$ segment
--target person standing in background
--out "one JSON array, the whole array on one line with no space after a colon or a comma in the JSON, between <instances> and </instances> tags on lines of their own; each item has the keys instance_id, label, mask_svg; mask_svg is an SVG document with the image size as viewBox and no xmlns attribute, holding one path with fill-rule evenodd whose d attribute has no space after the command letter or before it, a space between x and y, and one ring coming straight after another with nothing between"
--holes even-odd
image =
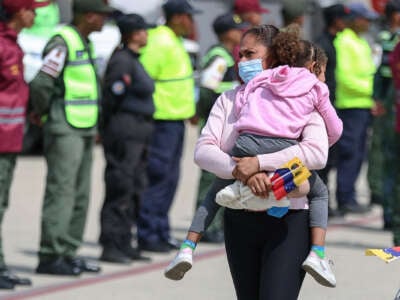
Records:
<instances>
[{"instance_id":1,"label":"person standing in background","mask_svg":"<svg viewBox=\"0 0 400 300\"><path fill-rule=\"evenodd\" d=\"M362 3L350 3L349 7L351 15L348 21L348 27L339 34L334 41L337 56L336 79L337 84L335 106L343 123L343 134L337 145L337 182L336 197L339 210L343 213L365 213L370 209L359 204L356 197L355 184L360 172L366 153L367 130L371 119L371 109L374 104L372 97L373 89L373 79L375 71L375 66L372 59L371 49L367 41L362 35L368 31L371 20L376 18L377 14L371 11Z\"/></svg>"},{"instance_id":2,"label":"person standing in background","mask_svg":"<svg viewBox=\"0 0 400 300\"><path fill-rule=\"evenodd\" d=\"M391 204L394 200L394 179L398 170L397 165L392 162L396 160L397 153L396 148L396 136L393 127L395 116L395 93L392 74L389 63L389 57L394 48L399 40L400 28L400 0L390 0L385 7L385 27L378 35L379 41L382 48L382 56L381 61L374 78L374 92L373 97L375 101L375 106L372 112L373 117L371 141L368 156L368 170L367 177L370 190L370 204L380 204L383 208L383 213L384 229L391 229Z\"/></svg>"},{"instance_id":3,"label":"person standing in background","mask_svg":"<svg viewBox=\"0 0 400 300\"><path fill-rule=\"evenodd\" d=\"M233 8L233 12L238 15L239 15L241 19L245 22L249 24L250 27L261 25L263 23L262 16L264 14L268 14L269 10L265 8L261 7L259 0L235 0Z\"/></svg>"},{"instance_id":4,"label":"person standing in background","mask_svg":"<svg viewBox=\"0 0 400 300\"><path fill-rule=\"evenodd\" d=\"M1 231L4 215L9 203L9 194L16 162L17 154L21 152L22 148L27 105L29 97L29 93L28 86L24 79L23 72L23 51L17 43L17 38L22 29L32 27L35 15L35 9L41 6L41 4L32 0L4 0L0 2L0 112L0 229ZM0 289L12 289L17 285L31 285L31 280L27 278L22 278L17 276L10 272L5 262L2 241L0 232Z\"/></svg>"},{"instance_id":5,"label":"person standing in background","mask_svg":"<svg viewBox=\"0 0 400 300\"><path fill-rule=\"evenodd\" d=\"M197 115L200 120L199 129L201 130L206 122L209 114L214 103L220 94L228 90L235 88L239 83L236 72L233 51L240 43L243 29L249 26L243 22L239 16L231 13L216 16L213 25L213 29L218 39L219 43L211 47L204 56L202 62L202 73L200 83L200 96L197 105ZM202 242L222 243L224 241L223 228L223 211L221 208L207 230L203 235ZM197 197L196 208L202 203L210 186L214 180L215 175L202 169L201 171Z\"/></svg>"},{"instance_id":6,"label":"person standing in background","mask_svg":"<svg viewBox=\"0 0 400 300\"><path fill-rule=\"evenodd\" d=\"M132 213L136 215L140 206L142 193L145 186L144 180L147 176L147 152L153 130L153 121L152 116L155 110L152 95L154 91L154 82L145 71L139 60L139 51L147 44L147 29L155 27L155 25L149 24L138 14L129 14L118 17L116 22L121 34L121 43L114 51L108 63L103 82L102 115L101 133L106 163L105 176L105 197L100 217L101 225L101 231L99 241L103 248L100 260L117 263L128 263L134 260L147 259L140 255L139 249L132 247L132 228L133 224Z\"/></svg>"},{"instance_id":7,"label":"person standing in background","mask_svg":"<svg viewBox=\"0 0 400 300\"><path fill-rule=\"evenodd\" d=\"M393 196L391 199L391 203L389 203L391 210L391 226L393 242L394 246L400 246L400 174L398 171L400 164L400 160L398 155L400 148L400 42L398 42L392 52L389 56L389 62L391 69L394 83L395 93L395 105L396 113L394 117L394 124L395 140L394 151L395 155L389 157L387 162L392 165L395 170L393 174L396 176L393 179Z\"/></svg>"},{"instance_id":8,"label":"person standing in background","mask_svg":"<svg viewBox=\"0 0 400 300\"><path fill-rule=\"evenodd\" d=\"M41 7L35 10L36 16L35 15L34 25L31 27L23 30L23 32L29 34L46 38L50 38L56 29L56 27L60 21L60 13L58 3L54 0L40 0Z\"/></svg>"},{"instance_id":9,"label":"person standing in background","mask_svg":"<svg viewBox=\"0 0 400 300\"><path fill-rule=\"evenodd\" d=\"M39 2L42 6L35 10L36 15L35 17L33 26L29 28L25 28L22 32L22 40L26 46L31 47L32 44L35 44L35 50L28 51L24 59L25 71L25 79L29 82L36 74L38 70L34 67L41 67L41 57L38 55L42 53L43 48L56 29L60 21L60 13L58 5L55 0L41 0ZM23 148L22 153L27 154L43 154L43 135L42 128L36 124L32 123L30 119L28 118L27 128L24 135Z\"/></svg>"},{"instance_id":10,"label":"person standing in background","mask_svg":"<svg viewBox=\"0 0 400 300\"><path fill-rule=\"evenodd\" d=\"M183 147L185 128L185 121L195 115L194 87L193 68L189 56L182 43L182 37L190 35L193 30L193 14L201 12L193 7L188 0L167 0L162 7L167 23L149 31L148 45L143 49L140 59L146 70L155 83L155 92L153 96L155 107L154 119L155 119L153 136L150 144L148 162L148 173L149 185L144 191L137 224L139 248L143 250L157 252L168 252L173 247L179 247L179 243L171 238L168 214L175 195L180 173L180 163Z\"/></svg>"},{"instance_id":11,"label":"person standing in background","mask_svg":"<svg viewBox=\"0 0 400 300\"><path fill-rule=\"evenodd\" d=\"M248 24L248 28L244 28L247 29L257 26L261 25L263 22L263 14L267 14L270 12L268 9L261 7L259 0L235 0L233 7L233 13L238 15L244 22ZM239 62L240 58L239 56L240 46L236 46L233 50L233 56L236 64ZM238 70L237 64L235 69Z\"/></svg>"},{"instance_id":12,"label":"person standing in background","mask_svg":"<svg viewBox=\"0 0 400 300\"><path fill-rule=\"evenodd\" d=\"M303 0L283 0L282 3L282 7L281 11L283 22L283 27L286 27L291 24L296 24L300 26L302 28L304 24L306 10L307 6L307 2Z\"/></svg>"},{"instance_id":13,"label":"person standing in background","mask_svg":"<svg viewBox=\"0 0 400 300\"><path fill-rule=\"evenodd\" d=\"M96 73L95 57L92 45L88 37L90 33L101 30L108 14L114 11L101 0L73 0L73 24L62 26L50 40L44 49L42 67L30 84L30 92L33 113L44 122L43 128L44 138L44 153L47 164L47 173L45 193L42 209L41 236L39 254L39 263L35 271L40 274L67 275L76 276L83 272L99 272L101 267L77 257L77 251L82 242L90 195L92 153L95 137L97 133L98 107L101 94L99 78Z\"/></svg>"},{"instance_id":14,"label":"person standing in background","mask_svg":"<svg viewBox=\"0 0 400 300\"><path fill-rule=\"evenodd\" d=\"M316 39L316 43L324 50L328 58L325 74L326 81L329 91L330 102L334 105L336 97L336 80L335 76L336 62L336 50L334 46L334 40L339 32L342 32L346 27L345 19L350 16L350 9L342 4L335 4L328 7L324 8L323 13L325 24L325 28L321 35ZM317 171L318 174L326 185L328 186L328 176L331 169L335 167L336 163L336 144L329 148L329 154L327 164L325 168ZM339 211L333 209L329 206L329 216L335 216L339 215Z\"/></svg>"}]
</instances>

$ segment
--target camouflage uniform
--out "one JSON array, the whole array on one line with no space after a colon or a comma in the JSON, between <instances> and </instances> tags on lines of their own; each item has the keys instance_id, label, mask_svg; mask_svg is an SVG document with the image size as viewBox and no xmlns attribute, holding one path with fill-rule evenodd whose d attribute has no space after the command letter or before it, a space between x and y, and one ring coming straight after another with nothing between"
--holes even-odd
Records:
<instances>
[{"instance_id":1,"label":"camouflage uniform","mask_svg":"<svg viewBox=\"0 0 400 300\"><path fill-rule=\"evenodd\" d=\"M368 158L368 170L367 177L371 193L371 203L381 203L383 206L385 227L390 226L391 220L391 204L393 201L393 180L395 170L392 163L395 150L394 113L394 89L391 70L389 64L389 54L394 48L399 39L397 32L393 33L386 30L379 33L379 38L383 51L381 64L376 73L374 79L374 99L381 102L385 108L386 114L378 117L374 117L372 128L372 134Z\"/></svg>"}]
</instances>

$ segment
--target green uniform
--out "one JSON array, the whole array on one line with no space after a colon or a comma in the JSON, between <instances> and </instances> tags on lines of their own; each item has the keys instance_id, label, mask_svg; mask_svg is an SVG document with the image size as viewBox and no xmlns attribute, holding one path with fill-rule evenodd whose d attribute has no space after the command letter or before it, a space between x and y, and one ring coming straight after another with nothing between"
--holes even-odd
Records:
<instances>
[{"instance_id":1,"label":"green uniform","mask_svg":"<svg viewBox=\"0 0 400 300\"><path fill-rule=\"evenodd\" d=\"M16 154L6 153L2 153L0 156L0 232L2 232L2 227L1 225L3 220L4 214L8 206L9 200L9 192L12 181L14 168L16 163ZM2 243L2 239L0 237L0 269L6 267L5 263L4 258Z\"/></svg>"},{"instance_id":2,"label":"green uniform","mask_svg":"<svg viewBox=\"0 0 400 300\"><path fill-rule=\"evenodd\" d=\"M202 59L202 75L199 100L196 108L197 114L200 118L200 131L205 123L215 101L222 92L232 89L238 85L235 69L235 64L233 56L221 45L212 46ZM203 201L211 185L215 178L215 175L202 169L199 182L196 209ZM208 228L206 232L217 232L223 230L223 211L221 208Z\"/></svg>"},{"instance_id":3,"label":"green uniform","mask_svg":"<svg viewBox=\"0 0 400 300\"><path fill-rule=\"evenodd\" d=\"M389 55L399 40L398 32L392 33L386 30L379 33L379 38L382 49L382 60L374 78L374 92L373 96L376 101L381 101L385 108L386 114L379 117L374 117L372 125L372 134L368 156L368 170L367 177L371 193L371 201L377 203L382 203L384 212L384 221L386 227L391 223L391 204L393 201L393 189L394 185L393 180L396 171L392 162L395 154L395 144L394 119L395 115L394 106L394 100L395 98L392 74L389 64Z\"/></svg>"},{"instance_id":4,"label":"green uniform","mask_svg":"<svg viewBox=\"0 0 400 300\"><path fill-rule=\"evenodd\" d=\"M84 41L74 28L70 26L65 26L50 40L44 51L44 63L40 71L30 84L33 110L46 120L43 127L44 137L44 152L48 169L45 193L42 210L41 237L39 255L40 260L53 259L59 257L74 257L82 241L90 194L92 155L94 137L97 133L98 99L100 88L94 63L95 58L89 41Z\"/></svg>"}]
</instances>

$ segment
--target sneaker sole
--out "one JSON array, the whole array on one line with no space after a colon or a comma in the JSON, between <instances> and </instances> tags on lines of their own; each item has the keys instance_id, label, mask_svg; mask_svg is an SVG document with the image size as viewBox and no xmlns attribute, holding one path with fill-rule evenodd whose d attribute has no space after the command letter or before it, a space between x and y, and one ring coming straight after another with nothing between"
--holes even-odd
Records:
<instances>
[{"instance_id":1,"label":"sneaker sole","mask_svg":"<svg viewBox=\"0 0 400 300\"><path fill-rule=\"evenodd\" d=\"M184 277L185 273L191 269L192 268L192 264L188 262L184 261L182 261L169 270L165 271L164 275L165 275L166 278L173 280L180 280Z\"/></svg>"},{"instance_id":2,"label":"sneaker sole","mask_svg":"<svg viewBox=\"0 0 400 300\"><path fill-rule=\"evenodd\" d=\"M333 284L326 279L319 273L313 268L309 265L303 265L302 268L310 275L320 284L324 286L332 288L336 287L336 284Z\"/></svg>"}]
</instances>

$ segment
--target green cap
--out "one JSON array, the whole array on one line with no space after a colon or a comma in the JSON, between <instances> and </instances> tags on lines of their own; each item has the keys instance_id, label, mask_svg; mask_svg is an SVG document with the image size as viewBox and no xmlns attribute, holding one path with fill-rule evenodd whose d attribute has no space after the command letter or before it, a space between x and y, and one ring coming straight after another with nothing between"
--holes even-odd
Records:
<instances>
[{"instance_id":1,"label":"green cap","mask_svg":"<svg viewBox=\"0 0 400 300\"><path fill-rule=\"evenodd\" d=\"M84 13L91 12L102 13L106 13L106 14L114 12L115 9L107 5L106 1L104 0L73 0L73 12Z\"/></svg>"}]
</instances>

